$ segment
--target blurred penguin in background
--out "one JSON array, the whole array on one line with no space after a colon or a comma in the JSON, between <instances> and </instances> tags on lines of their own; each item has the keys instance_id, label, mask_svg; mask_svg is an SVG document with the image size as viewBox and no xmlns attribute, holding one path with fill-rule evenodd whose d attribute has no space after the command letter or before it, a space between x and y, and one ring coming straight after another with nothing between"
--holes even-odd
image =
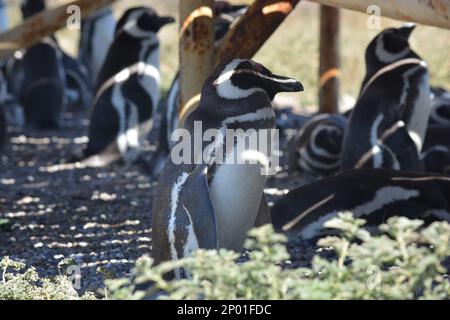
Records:
<instances>
[{"instance_id":1,"label":"blurred penguin in background","mask_svg":"<svg viewBox=\"0 0 450 320\"><path fill-rule=\"evenodd\" d=\"M81 62L88 72L92 85L95 85L100 71L108 53L109 48L114 40L114 33L116 26L116 22L111 7L108 7L95 13L82 21L78 55Z\"/></svg>"},{"instance_id":2,"label":"blurred penguin in background","mask_svg":"<svg viewBox=\"0 0 450 320\"><path fill-rule=\"evenodd\" d=\"M138 7L127 10L117 24L114 41L110 49L97 81L89 129L89 142L84 152L88 164L94 166L103 166L121 159L127 164L135 162L139 157L143 144L153 126L153 120L159 100L160 72L160 47L157 32L165 25L176 21L171 17L159 16L155 11L147 7Z\"/></svg>"},{"instance_id":3,"label":"blurred penguin in background","mask_svg":"<svg viewBox=\"0 0 450 320\"><path fill-rule=\"evenodd\" d=\"M26 125L37 129L55 129L61 127L62 115L66 106L65 89L66 91L66 75L63 62L63 55L56 42L53 37L45 37L37 44L28 49L16 54L15 60L12 64L10 76L11 89L17 98L23 108ZM21 6L22 14L24 20L46 9L44 0L23 0Z\"/></svg>"}]
</instances>

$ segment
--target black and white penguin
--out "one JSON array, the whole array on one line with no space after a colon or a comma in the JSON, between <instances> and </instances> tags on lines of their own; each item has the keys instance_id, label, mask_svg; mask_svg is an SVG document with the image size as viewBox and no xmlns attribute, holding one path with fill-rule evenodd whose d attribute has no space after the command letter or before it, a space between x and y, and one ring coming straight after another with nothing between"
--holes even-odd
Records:
<instances>
[{"instance_id":1,"label":"black and white penguin","mask_svg":"<svg viewBox=\"0 0 450 320\"><path fill-rule=\"evenodd\" d=\"M341 161L342 144L347 121L344 116L337 114L324 114L315 116L308 121L290 140L288 149L289 169L305 171L320 175L328 175L336 173L339 169Z\"/></svg>"},{"instance_id":2,"label":"black and white penguin","mask_svg":"<svg viewBox=\"0 0 450 320\"><path fill-rule=\"evenodd\" d=\"M97 82L89 128L89 141L84 156L93 160L91 165L104 165L122 158L127 164L135 161L140 153L142 142L147 136L152 126L152 117L155 113L159 100L160 73L159 69L160 57L160 48L157 33L163 25L174 22L174 18L159 16L150 8L144 7L138 7L127 10L118 23L115 40L111 46Z\"/></svg>"},{"instance_id":3,"label":"black and white penguin","mask_svg":"<svg viewBox=\"0 0 450 320\"><path fill-rule=\"evenodd\" d=\"M416 25L409 24L400 28L384 30L370 43L366 51L366 65L367 71L357 103L351 114L344 138L342 153L342 169L359 168L389 168L399 170L421 170L419 156L421 152L430 113L430 92L427 65L409 46L409 38Z\"/></svg>"},{"instance_id":4,"label":"black and white penguin","mask_svg":"<svg viewBox=\"0 0 450 320\"><path fill-rule=\"evenodd\" d=\"M167 153L174 144L174 143L171 139L172 132L179 127L179 92L178 73L177 73L171 85L164 102L163 110L164 114L162 119L164 132L163 131L160 138L162 141L163 147ZM215 1L215 26L214 24L215 39L216 43L223 39L233 23L246 12L247 7L240 5L233 5L226 1Z\"/></svg>"},{"instance_id":5,"label":"black and white penguin","mask_svg":"<svg viewBox=\"0 0 450 320\"><path fill-rule=\"evenodd\" d=\"M450 91L445 90L444 88L436 87L432 87L431 90L432 94L431 103L431 111L429 124L433 125L441 125L450 126Z\"/></svg>"},{"instance_id":6,"label":"black and white penguin","mask_svg":"<svg viewBox=\"0 0 450 320\"><path fill-rule=\"evenodd\" d=\"M421 157L424 163L425 171L430 172L445 174L450 174L450 126L442 125L432 125L428 127L426 136Z\"/></svg>"},{"instance_id":7,"label":"black and white penguin","mask_svg":"<svg viewBox=\"0 0 450 320\"><path fill-rule=\"evenodd\" d=\"M271 102L276 94L283 91L294 92L303 90L302 86L297 80L275 75L263 66L250 60L235 59L216 68L204 84L199 107L188 116L181 134L182 141L174 146L159 179L154 198L152 214L152 255L157 263L168 260L175 260L189 255L198 248L213 249L224 248L241 251L248 230L253 226L270 222L270 215L263 193L264 186L267 178L261 170L268 167L268 153L256 147L239 148L245 141L245 132L253 132L258 138L258 143L271 143L269 131L275 128L275 115ZM189 149L179 150L179 146L186 145L183 132L191 138L187 145ZM236 135L227 136L226 132L233 129ZM185 161L178 161L181 153L186 157ZM212 132L221 133L211 137ZM177 277L181 276L181 272L175 272Z\"/></svg>"},{"instance_id":8,"label":"black and white penguin","mask_svg":"<svg viewBox=\"0 0 450 320\"><path fill-rule=\"evenodd\" d=\"M116 27L116 21L111 7L106 7L87 18L82 20L78 56L82 64L87 70L92 84L95 84L98 76L108 53L110 47L114 40L114 34Z\"/></svg>"},{"instance_id":9,"label":"black and white penguin","mask_svg":"<svg viewBox=\"0 0 450 320\"><path fill-rule=\"evenodd\" d=\"M366 219L368 230L376 232L376 227L385 222L390 216L403 216L413 219L421 219L428 223L433 221L440 220L450 221L450 177L416 172L403 172L387 169L360 169L347 171L317 181L313 183L293 190L276 202L271 210L273 223L276 230L285 233L292 239L299 237L305 240L314 239L330 233L324 227L324 223L336 216L340 212L350 212L357 218Z\"/></svg>"},{"instance_id":10,"label":"black and white penguin","mask_svg":"<svg viewBox=\"0 0 450 320\"><path fill-rule=\"evenodd\" d=\"M20 53L20 58L14 62L13 72L10 76L11 90L18 99L24 111L26 125L41 129L52 129L60 127L62 115L66 106L65 88L66 90L66 76L63 63L63 55L57 44L55 39L51 37L47 37L42 39L39 43ZM45 2L42 0L23 0L21 7L23 18L25 19L45 9Z\"/></svg>"}]
</instances>

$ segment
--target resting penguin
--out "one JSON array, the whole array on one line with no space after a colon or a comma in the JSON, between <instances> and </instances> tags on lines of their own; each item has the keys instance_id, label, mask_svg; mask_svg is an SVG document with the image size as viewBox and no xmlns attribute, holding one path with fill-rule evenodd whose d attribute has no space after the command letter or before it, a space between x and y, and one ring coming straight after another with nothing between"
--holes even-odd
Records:
<instances>
[{"instance_id":1,"label":"resting penguin","mask_svg":"<svg viewBox=\"0 0 450 320\"><path fill-rule=\"evenodd\" d=\"M423 159L425 170L428 172L441 173L446 174L450 174L450 126L436 125L432 125L428 127L426 136L421 157Z\"/></svg>"},{"instance_id":2,"label":"resting penguin","mask_svg":"<svg viewBox=\"0 0 450 320\"><path fill-rule=\"evenodd\" d=\"M355 107L352 111L344 138L341 169L359 168L363 167L374 168L389 168L399 170L422 170L419 157L421 151L430 112L430 105L429 101L430 93L427 65L410 47L408 41L411 33L414 29L415 25L406 25L397 29L388 29L379 34L370 44L366 51L366 63L367 73L362 85L361 92Z\"/></svg>"},{"instance_id":3,"label":"resting penguin","mask_svg":"<svg viewBox=\"0 0 450 320\"><path fill-rule=\"evenodd\" d=\"M41 129L52 129L60 127L62 114L65 108L66 102L65 96L66 82L66 77L63 62L63 56L55 40L51 37L47 37L42 39L39 43L26 50L22 55L21 59L16 61L15 72L11 75L12 91L17 97L24 110L25 120L26 125ZM45 2L42 0L24 0L21 7L24 20L25 19L45 9Z\"/></svg>"},{"instance_id":4,"label":"resting penguin","mask_svg":"<svg viewBox=\"0 0 450 320\"><path fill-rule=\"evenodd\" d=\"M107 55L110 47L114 40L114 32L116 28L116 22L111 7L107 7L87 18L82 20L81 28L81 32L79 44L79 51L78 55L81 62L88 72L92 84L95 84L96 81Z\"/></svg>"},{"instance_id":5,"label":"resting penguin","mask_svg":"<svg viewBox=\"0 0 450 320\"><path fill-rule=\"evenodd\" d=\"M168 260L175 260L189 255L198 248L212 249L225 248L237 251L241 250L248 230L253 226L270 222L270 215L263 193L266 177L261 170L268 168L268 154L252 146L240 148L246 139L245 133L253 132L253 137L259 137L257 145L270 144L270 133L275 127L275 116L271 101L278 92L294 92L303 90L302 85L296 80L275 75L261 65L250 60L235 59L217 68L204 84L199 107L187 117L184 128L180 133L182 141L174 146L159 179L154 198L152 214L152 255L156 263ZM193 137L194 141L187 142L187 150L178 147L185 145L184 137ZM232 128L236 134L230 136L225 133ZM181 153L184 161L178 161ZM245 164L241 160L253 160ZM175 272L177 277L181 276L181 272ZM199 141L203 137L204 142Z\"/></svg>"},{"instance_id":6,"label":"resting penguin","mask_svg":"<svg viewBox=\"0 0 450 320\"><path fill-rule=\"evenodd\" d=\"M300 170L314 173L318 175L328 175L336 173L340 166L342 143L347 121L346 117L336 114L324 114L315 116L311 119L289 140L288 149L289 169L294 170L300 169Z\"/></svg>"},{"instance_id":7,"label":"resting penguin","mask_svg":"<svg viewBox=\"0 0 450 320\"><path fill-rule=\"evenodd\" d=\"M450 221L450 177L414 172L402 172L386 169L361 169L357 170L351 170L319 180L313 183L293 190L276 202L271 210L273 223L277 231L286 233L292 239L299 237L305 240L315 239L329 233L322 224L336 216L338 212L351 212L355 217L365 219L369 230L377 232L373 228L384 222L391 216L405 216L411 219L421 219L428 223L437 220Z\"/></svg>"},{"instance_id":8,"label":"resting penguin","mask_svg":"<svg viewBox=\"0 0 450 320\"><path fill-rule=\"evenodd\" d=\"M126 11L117 24L116 37L109 51L97 82L89 128L89 141L83 155L88 158L94 156L92 165L104 165L121 158L128 164L133 162L139 157L142 140L146 138L152 126L152 116L155 112L159 99L160 74L159 69L160 52L159 47L159 40L156 34L162 26L174 22L174 18L158 16L152 9L144 7L136 7Z\"/></svg>"},{"instance_id":9,"label":"resting penguin","mask_svg":"<svg viewBox=\"0 0 450 320\"><path fill-rule=\"evenodd\" d=\"M442 88L432 87L431 90L432 94L431 105L430 124L435 125L441 125L450 126L450 92Z\"/></svg>"}]
</instances>

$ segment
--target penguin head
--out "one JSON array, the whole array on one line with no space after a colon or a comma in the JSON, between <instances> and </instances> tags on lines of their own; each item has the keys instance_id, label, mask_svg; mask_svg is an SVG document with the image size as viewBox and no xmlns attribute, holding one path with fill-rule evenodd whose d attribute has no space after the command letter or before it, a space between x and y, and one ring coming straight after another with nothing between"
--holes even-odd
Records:
<instances>
[{"instance_id":1,"label":"penguin head","mask_svg":"<svg viewBox=\"0 0 450 320\"><path fill-rule=\"evenodd\" d=\"M167 24L175 22L175 19L169 16L159 16L153 9L146 7L136 7L127 10L117 24L116 31L116 37L123 32L135 38L145 39L149 37L149 35L156 33L160 30L160 28Z\"/></svg>"},{"instance_id":2,"label":"penguin head","mask_svg":"<svg viewBox=\"0 0 450 320\"><path fill-rule=\"evenodd\" d=\"M366 51L366 62L369 69L376 69L392 63L402 59L414 57L414 58L418 57L410 47L409 39L416 26L415 24L410 23L398 28L390 28L383 31L375 37L369 45Z\"/></svg>"},{"instance_id":3,"label":"penguin head","mask_svg":"<svg viewBox=\"0 0 450 320\"><path fill-rule=\"evenodd\" d=\"M271 101L278 92L294 92L303 91L303 87L301 83L294 79L274 74L264 66L251 60L243 59L234 59L218 67L206 83L211 83L218 96L223 99L234 100L244 99L256 94L261 93L267 95Z\"/></svg>"},{"instance_id":4,"label":"penguin head","mask_svg":"<svg viewBox=\"0 0 450 320\"><path fill-rule=\"evenodd\" d=\"M45 10L46 8L45 0L22 0L21 4L21 8L23 19L25 19L35 14Z\"/></svg>"}]
</instances>

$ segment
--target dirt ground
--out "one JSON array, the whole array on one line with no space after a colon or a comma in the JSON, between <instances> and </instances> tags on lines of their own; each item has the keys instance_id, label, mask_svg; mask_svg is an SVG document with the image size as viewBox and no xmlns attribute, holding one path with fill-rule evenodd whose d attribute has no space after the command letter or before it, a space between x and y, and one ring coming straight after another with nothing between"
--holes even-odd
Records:
<instances>
[{"instance_id":1,"label":"dirt ground","mask_svg":"<svg viewBox=\"0 0 450 320\"><path fill-rule=\"evenodd\" d=\"M9 141L1 154L0 169L0 219L6 219L10 222L0 228L0 257L7 255L14 259L35 267L41 276L52 276L58 274L58 263L65 258L72 258L81 269L81 291L96 291L103 284L103 274L97 271L100 266L112 277L120 277L128 275L136 259L151 252L151 211L153 192L156 182L152 180L148 172L148 163L140 163L130 167L84 168L71 164L64 164L83 148L86 142L87 122L82 115L67 114L65 118L64 128L58 131L46 132L39 132L18 128L9 128ZM265 195L271 203L288 190L307 181L303 176L282 172L275 177L269 178ZM298 243L289 247L293 258L290 266L307 265L315 249L307 243Z\"/></svg>"}]
</instances>

